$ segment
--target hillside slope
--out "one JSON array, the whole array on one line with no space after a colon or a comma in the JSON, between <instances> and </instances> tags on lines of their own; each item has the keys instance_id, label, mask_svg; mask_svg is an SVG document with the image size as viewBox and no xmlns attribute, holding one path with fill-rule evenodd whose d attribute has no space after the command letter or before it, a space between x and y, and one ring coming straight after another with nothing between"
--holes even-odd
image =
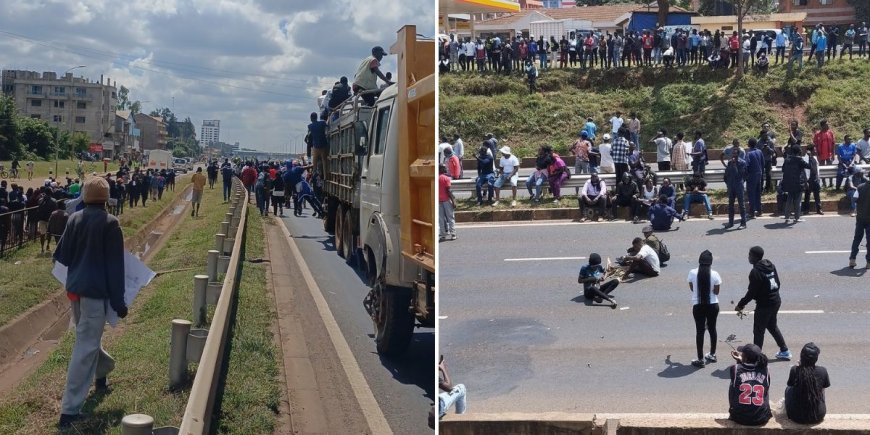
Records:
<instances>
[{"instance_id":1,"label":"hillside slope","mask_svg":"<svg viewBox=\"0 0 870 435\"><path fill-rule=\"evenodd\" d=\"M867 103L870 99L870 63L865 59L834 61L819 72L806 61L803 71L788 78L784 67L774 65L766 76L748 75L738 82L732 71L711 71L706 66L667 70L661 68L582 71L578 69L544 70L538 80L539 94L529 95L523 75L504 76L469 74L447 74L440 77L439 125L441 136L459 133L468 146L478 146L486 133L491 132L520 156L530 156L541 144L550 144L563 153L574 139L588 116L592 116L600 131L610 129L608 121L615 110L620 110L626 118L631 111L637 112L642 126L641 142L648 142L659 128L666 128L671 136L682 130L689 138L695 130L703 131L709 148L721 148L738 137L744 145L749 138L757 135L762 121L769 121L774 131L783 135L790 119L798 119L806 137L819 120L827 118L840 143L844 134L851 134L854 140L861 137L863 128L870 125L867 113ZM644 150L652 150L651 144L645 143Z\"/></svg>"}]
</instances>

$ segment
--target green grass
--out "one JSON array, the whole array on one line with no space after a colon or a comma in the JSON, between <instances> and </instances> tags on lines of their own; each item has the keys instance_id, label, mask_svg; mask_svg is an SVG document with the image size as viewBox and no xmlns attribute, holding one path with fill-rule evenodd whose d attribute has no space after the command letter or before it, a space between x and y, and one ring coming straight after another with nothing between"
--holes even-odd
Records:
<instances>
[{"instance_id":1,"label":"green grass","mask_svg":"<svg viewBox=\"0 0 870 435\"><path fill-rule=\"evenodd\" d=\"M50 171L54 174L59 174L64 177L68 171L70 178L75 178L78 160L60 160L56 163L54 159L48 160L34 160L34 179L44 179L48 177ZM100 174L104 174L102 161L93 162L83 161L83 169L86 174L90 174L93 172ZM20 176L26 179L27 174L26 169L27 160L20 160L21 167L20 170ZM115 173L119 168L118 161L111 161L108 165L108 171ZM10 161L4 162L7 171L11 170Z\"/></svg>"},{"instance_id":2,"label":"green grass","mask_svg":"<svg viewBox=\"0 0 870 435\"><path fill-rule=\"evenodd\" d=\"M41 254L38 240L26 245L22 248L12 252L0 259L0 297L0 325L3 325L26 310L42 302L59 290L59 283L51 276L52 262L50 253ZM130 237L158 215L185 188L188 178L184 175L178 179L175 192L165 191L161 200L154 202L149 201L148 206L144 208L140 206L133 208L125 207L123 214L119 217L125 237ZM56 245L52 242L51 246L52 252Z\"/></svg>"},{"instance_id":3,"label":"green grass","mask_svg":"<svg viewBox=\"0 0 870 435\"><path fill-rule=\"evenodd\" d=\"M266 264L243 263L235 316L232 326L228 366L220 409L214 426L216 433L237 434L273 434L279 407L281 381L279 381L278 360L280 356L273 340L271 328L276 316L270 288L266 286ZM263 219L257 212L249 212L244 255L247 258L264 258L264 248L265 244ZM278 225L270 219L266 225Z\"/></svg>"},{"instance_id":4,"label":"green grass","mask_svg":"<svg viewBox=\"0 0 870 435\"><path fill-rule=\"evenodd\" d=\"M868 122L859 105L870 97L870 89L865 82L870 73L870 62L839 60L828 65L819 73L809 64L799 73L788 77L784 67L773 66L765 77L749 74L738 81L731 71L711 71L706 67L689 67L675 70L645 69L595 70L584 72L578 69L544 70L537 82L542 93L529 95L522 75L514 75L510 77L467 73L442 75L440 79L440 126L442 135L459 134L469 146L476 147L488 132L493 132L502 144L508 144L519 157L533 156L539 145L547 144L564 154L588 116L592 116L601 131L609 131L609 119L618 109L626 116L633 111L637 112L642 125L641 142L648 142L659 128L666 128L671 136L681 130L691 137L695 130L703 131L709 148L722 148L736 138L743 142L758 134L762 121L769 121L774 131L784 136L789 120L798 119L807 138L821 119L827 118L839 141L848 133L857 139ZM645 151L653 150L651 144L643 143Z\"/></svg>"},{"instance_id":5,"label":"green grass","mask_svg":"<svg viewBox=\"0 0 870 435\"><path fill-rule=\"evenodd\" d=\"M129 316L117 330L107 330L103 344L116 360L116 370L109 375L114 390L108 395L90 397L82 411L92 416L78 425L81 433L120 433L120 420L124 415L139 412L153 416L157 426L178 425L188 398L188 389L175 393L167 390L170 321L175 318L189 319L194 270L161 274L142 293L132 305ZM68 333L42 366L11 393L0 405L0 433L51 433L58 416L68 360L74 338L72 333ZM154 270L171 270L192 267L205 269L206 247L210 247L226 209L219 190L206 189L200 219L191 219L186 214L164 247L148 265Z\"/></svg>"}]
</instances>

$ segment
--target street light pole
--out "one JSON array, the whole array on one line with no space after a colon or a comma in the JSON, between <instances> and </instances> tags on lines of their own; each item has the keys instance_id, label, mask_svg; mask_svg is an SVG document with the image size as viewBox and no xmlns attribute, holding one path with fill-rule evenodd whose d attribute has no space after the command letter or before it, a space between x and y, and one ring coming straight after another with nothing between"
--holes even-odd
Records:
<instances>
[{"instance_id":1,"label":"street light pole","mask_svg":"<svg viewBox=\"0 0 870 435\"><path fill-rule=\"evenodd\" d=\"M59 139L59 131L56 139L55 150L55 161L56 159L55 172L54 172L56 179L58 176L58 163ZM76 69L83 68L87 67L84 65L81 65L70 68L64 72L63 76ZM67 117L67 124L69 128L69 117ZM72 113L72 106L69 111ZM71 79L71 86L72 84L72 77Z\"/></svg>"}]
</instances>

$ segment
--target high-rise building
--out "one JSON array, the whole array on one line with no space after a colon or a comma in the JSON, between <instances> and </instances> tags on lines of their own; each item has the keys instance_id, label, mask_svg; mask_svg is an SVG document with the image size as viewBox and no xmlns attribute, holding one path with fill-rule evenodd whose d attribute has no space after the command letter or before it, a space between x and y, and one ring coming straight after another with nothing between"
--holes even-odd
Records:
<instances>
[{"instance_id":1,"label":"high-rise building","mask_svg":"<svg viewBox=\"0 0 870 435\"><path fill-rule=\"evenodd\" d=\"M99 83L80 77L76 79L70 71L60 78L56 72L39 72L20 70L2 70L2 92L13 99L16 108L21 115L43 120L63 131L87 133L91 143L108 145L115 123L115 112L117 104L116 88L101 76Z\"/></svg>"},{"instance_id":2,"label":"high-rise building","mask_svg":"<svg viewBox=\"0 0 870 435\"><path fill-rule=\"evenodd\" d=\"M200 139L202 144L210 146L219 142L220 142L220 120L203 120L201 131Z\"/></svg>"}]
</instances>

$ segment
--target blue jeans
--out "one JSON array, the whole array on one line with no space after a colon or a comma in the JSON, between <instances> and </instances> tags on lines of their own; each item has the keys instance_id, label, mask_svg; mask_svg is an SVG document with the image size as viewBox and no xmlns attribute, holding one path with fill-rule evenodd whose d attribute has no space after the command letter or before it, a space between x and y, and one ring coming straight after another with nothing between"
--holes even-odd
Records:
<instances>
[{"instance_id":1,"label":"blue jeans","mask_svg":"<svg viewBox=\"0 0 870 435\"><path fill-rule=\"evenodd\" d=\"M742 183L737 188L729 189L728 192L728 206L729 224L733 224L735 211L734 208L735 199L739 206L740 217L741 219L741 224L746 224L746 213L744 201L744 191Z\"/></svg>"},{"instance_id":2,"label":"blue jeans","mask_svg":"<svg viewBox=\"0 0 870 435\"><path fill-rule=\"evenodd\" d=\"M541 67L541 69L546 69L548 66L548 59L546 51L541 51L540 53L539 51L539 56Z\"/></svg>"},{"instance_id":3,"label":"blue jeans","mask_svg":"<svg viewBox=\"0 0 870 435\"><path fill-rule=\"evenodd\" d=\"M456 405L456 414L464 414L466 410L466 387L462 384L458 384L449 392L439 392L439 414L442 418L447 412L451 405Z\"/></svg>"},{"instance_id":4,"label":"blue jeans","mask_svg":"<svg viewBox=\"0 0 870 435\"><path fill-rule=\"evenodd\" d=\"M635 145L639 147L640 146L639 139L639 132L632 132L630 133L631 141L635 143ZM612 135L615 137L615 134Z\"/></svg>"},{"instance_id":5,"label":"blue jeans","mask_svg":"<svg viewBox=\"0 0 870 435\"><path fill-rule=\"evenodd\" d=\"M860 243L865 236L870 243L870 224L860 222L856 220L856 223L854 235L849 259L856 259L859 249ZM868 248L865 257L866 261L870 264L870 248Z\"/></svg>"},{"instance_id":6,"label":"blue jeans","mask_svg":"<svg viewBox=\"0 0 870 435\"><path fill-rule=\"evenodd\" d=\"M476 191L479 204L483 201L483 196L482 189L485 184L488 192L487 200L492 200L493 192L493 186L495 182L494 174L490 173L483 176L478 176L475 183L476 185Z\"/></svg>"},{"instance_id":7,"label":"blue jeans","mask_svg":"<svg viewBox=\"0 0 870 435\"><path fill-rule=\"evenodd\" d=\"M545 177L538 173L533 173L527 178L526 185L529 192L533 199L537 198L540 199L542 195L542 187ZM532 187L534 185L535 191L533 194Z\"/></svg>"},{"instance_id":8,"label":"blue jeans","mask_svg":"<svg viewBox=\"0 0 870 435\"><path fill-rule=\"evenodd\" d=\"M684 197L684 206L683 208L685 213L688 213L690 208L690 204L696 202L702 202L706 209L708 215L712 215L712 209L707 195L703 193L686 193Z\"/></svg>"},{"instance_id":9,"label":"blue jeans","mask_svg":"<svg viewBox=\"0 0 870 435\"><path fill-rule=\"evenodd\" d=\"M223 184L223 190L224 202L228 201L230 196L232 183L231 181L224 181Z\"/></svg>"},{"instance_id":10,"label":"blue jeans","mask_svg":"<svg viewBox=\"0 0 870 435\"><path fill-rule=\"evenodd\" d=\"M846 192L846 194L850 201L850 211L853 212L856 210L857 203L857 199L855 198L855 194L857 191L857 189L851 189Z\"/></svg>"}]
</instances>

